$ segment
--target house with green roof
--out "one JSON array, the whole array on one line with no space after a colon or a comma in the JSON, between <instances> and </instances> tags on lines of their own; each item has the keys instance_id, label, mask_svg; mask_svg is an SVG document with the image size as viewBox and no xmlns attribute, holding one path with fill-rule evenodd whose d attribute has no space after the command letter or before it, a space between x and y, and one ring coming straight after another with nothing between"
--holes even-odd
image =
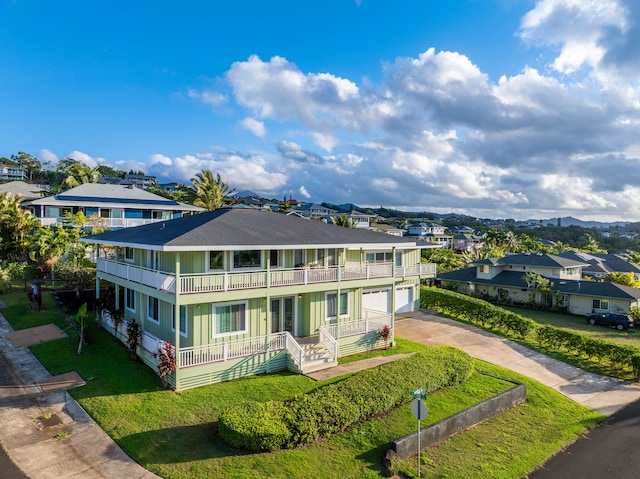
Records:
<instances>
[{"instance_id":1,"label":"house with green roof","mask_svg":"<svg viewBox=\"0 0 640 479\"><path fill-rule=\"evenodd\" d=\"M198 207L162 197L130 185L85 183L57 194L24 202L23 207L28 208L40 221L42 226L53 226L67 223L69 215L81 212L87 217L94 216L99 220L102 226L113 229L130 227L167 220L203 211L203 208Z\"/></svg>"},{"instance_id":2,"label":"house with green roof","mask_svg":"<svg viewBox=\"0 0 640 479\"><path fill-rule=\"evenodd\" d=\"M490 258L477 261L471 267L436 275L436 280L443 286L453 287L459 292L516 304L528 304L533 299L535 303L544 304L549 300L544 294L527 282L527 273L537 274L549 281L549 286L553 294L554 305L572 314L581 315L592 313L615 312L628 313L632 307L640 305L640 289L608 282L589 281L582 279L582 269L589 266L589 262L561 256L548 254L511 254L503 258Z\"/></svg>"},{"instance_id":3,"label":"house with green roof","mask_svg":"<svg viewBox=\"0 0 640 479\"><path fill-rule=\"evenodd\" d=\"M118 304L125 312L125 320L139 322L143 330L140 357L153 368L157 367L154 355L162 341L172 342L178 366L171 376L170 383L175 389L185 389L255 374L286 370L302 373L335 366L339 357L386 346L380 331L387 329L390 333L387 341L392 341L395 313L418 310L420 280L435 277L435 265L421 263L421 248L415 240L362 229L348 228L279 213L247 208L223 208L172 220L89 236L82 239L98 246L97 271L97 295L103 288L114 287ZM106 327L115 333L111 319L105 316L103 320ZM123 326L118 335L124 337L127 328Z\"/></svg>"}]
</instances>

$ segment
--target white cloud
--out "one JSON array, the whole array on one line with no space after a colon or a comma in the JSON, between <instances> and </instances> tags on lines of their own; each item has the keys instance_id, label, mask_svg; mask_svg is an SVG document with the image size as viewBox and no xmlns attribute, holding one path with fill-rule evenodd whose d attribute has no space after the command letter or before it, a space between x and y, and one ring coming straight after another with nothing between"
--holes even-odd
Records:
<instances>
[{"instance_id":1,"label":"white cloud","mask_svg":"<svg viewBox=\"0 0 640 479\"><path fill-rule=\"evenodd\" d=\"M253 118L248 117L241 120L241 126L252 133L256 136L260 138L265 138L267 134L267 131L264 123Z\"/></svg>"},{"instance_id":2,"label":"white cloud","mask_svg":"<svg viewBox=\"0 0 640 479\"><path fill-rule=\"evenodd\" d=\"M215 107L222 105L227 102L227 98L222 94L218 92L205 90L203 91L198 91L194 89L189 89L187 93L189 97L201 103Z\"/></svg>"},{"instance_id":3,"label":"white cloud","mask_svg":"<svg viewBox=\"0 0 640 479\"><path fill-rule=\"evenodd\" d=\"M311 195L304 186L300 186L300 187L298 190L298 191L303 198L307 199L311 198Z\"/></svg>"}]
</instances>

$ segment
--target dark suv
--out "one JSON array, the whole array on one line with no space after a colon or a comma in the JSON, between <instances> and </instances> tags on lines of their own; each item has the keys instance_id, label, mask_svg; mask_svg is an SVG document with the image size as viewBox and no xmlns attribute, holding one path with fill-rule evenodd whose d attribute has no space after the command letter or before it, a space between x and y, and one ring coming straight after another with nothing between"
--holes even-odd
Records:
<instances>
[{"instance_id":1,"label":"dark suv","mask_svg":"<svg viewBox=\"0 0 640 479\"><path fill-rule=\"evenodd\" d=\"M619 330L627 329L634 326L633 320L626 314L604 313L594 313L586 315L586 321L593 325L596 324L601 324L605 325L614 326Z\"/></svg>"}]
</instances>

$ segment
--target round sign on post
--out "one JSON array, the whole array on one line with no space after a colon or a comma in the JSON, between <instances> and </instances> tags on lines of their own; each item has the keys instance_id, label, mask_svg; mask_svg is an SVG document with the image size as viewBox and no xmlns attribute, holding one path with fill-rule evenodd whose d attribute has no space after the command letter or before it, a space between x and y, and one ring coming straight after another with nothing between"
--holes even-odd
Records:
<instances>
[{"instance_id":1,"label":"round sign on post","mask_svg":"<svg viewBox=\"0 0 640 479\"><path fill-rule=\"evenodd\" d=\"M414 398L410 404L411 410L415 418L419 420L423 420L427 418L428 413L428 409L426 405L422 400L418 398Z\"/></svg>"}]
</instances>

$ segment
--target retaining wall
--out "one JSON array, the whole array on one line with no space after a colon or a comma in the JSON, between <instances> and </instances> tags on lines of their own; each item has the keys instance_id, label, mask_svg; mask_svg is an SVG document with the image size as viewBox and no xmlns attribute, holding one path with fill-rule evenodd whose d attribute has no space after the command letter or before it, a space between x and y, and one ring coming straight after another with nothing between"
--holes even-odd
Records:
<instances>
[{"instance_id":1,"label":"retaining wall","mask_svg":"<svg viewBox=\"0 0 640 479\"><path fill-rule=\"evenodd\" d=\"M524 384L500 378L516 385L507 391L429 426L421 429L420 434L420 447L423 449L443 440L452 435L462 431L510 409L526 400L526 385ZM417 432L394 441L392 448L395 452L398 459L405 459L417 454L418 438Z\"/></svg>"}]
</instances>

